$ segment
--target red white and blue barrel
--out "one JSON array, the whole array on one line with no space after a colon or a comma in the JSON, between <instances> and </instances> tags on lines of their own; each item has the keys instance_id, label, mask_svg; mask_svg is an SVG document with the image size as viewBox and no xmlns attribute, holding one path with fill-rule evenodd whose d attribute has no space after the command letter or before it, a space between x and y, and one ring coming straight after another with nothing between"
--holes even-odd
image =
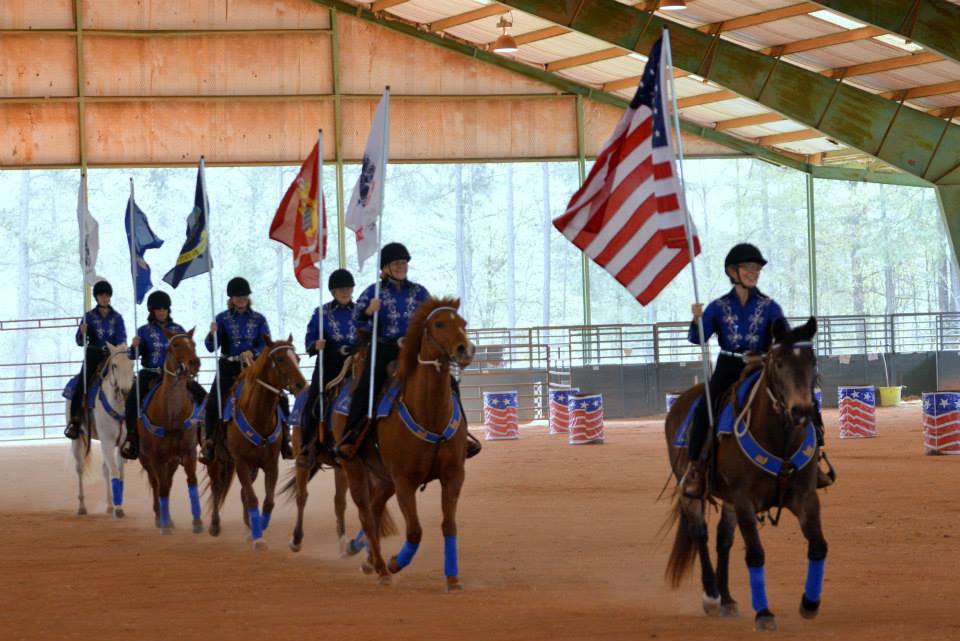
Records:
<instances>
[{"instance_id":1,"label":"red white and blue barrel","mask_svg":"<svg viewBox=\"0 0 960 641\"><path fill-rule=\"evenodd\" d=\"M507 391L505 392L483 392L483 404L485 431L485 440L510 440L519 438L518 419L518 391Z\"/></svg>"},{"instance_id":2,"label":"red white and blue barrel","mask_svg":"<svg viewBox=\"0 0 960 641\"><path fill-rule=\"evenodd\" d=\"M568 404L570 396L579 393L579 389L575 388L569 388L560 390L550 390L548 394L549 398L549 406L548 421L550 434L566 434L569 430L569 417Z\"/></svg>"},{"instance_id":3,"label":"red white and blue barrel","mask_svg":"<svg viewBox=\"0 0 960 641\"><path fill-rule=\"evenodd\" d=\"M960 454L960 393L956 392L922 393L924 450L928 454Z\"/></svg>"},{"instance_id":4,"label":"red white and blue barrel","mask_svg":"<svg viewBox=\"0 0 960 641\"><path fill-rule=\"evenodd\" d=\"M668 415L672 407L680 396L679 393L668 392L665 396L665 401L666 411Z\"/></svg>"},{"instance_id":5,"label":"red white and blue barrel","mask_svg":"<svg viewBox=\"0 0 960 641\"><path fill-rule=\"evenodd\" d=\"M569 443L573 445L581 444L604 443L603 402L601 394L577 394L570 396L568 405L570 417L569 438Z\"/></svg>"},{"instance_id":6,"label":"red white and blue barrel","mask_svg":"<svg viewBox=\"0 0 960 641\"><path fill-rule=\"evenodd\" d=\"M860 386L856 387L838 387L838 397L840 438L868 438L877 436L875 413L876 409L876 392L874 386Z\"/></svg>"}]
</instances>

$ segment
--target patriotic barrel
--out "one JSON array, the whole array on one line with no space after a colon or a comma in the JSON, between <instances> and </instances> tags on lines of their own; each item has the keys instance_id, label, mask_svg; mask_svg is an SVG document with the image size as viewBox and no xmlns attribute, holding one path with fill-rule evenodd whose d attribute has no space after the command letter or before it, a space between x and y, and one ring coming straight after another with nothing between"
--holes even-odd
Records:
<instances>
[{"instance_id":1,"label":"patriotic barrel","mask_svg":"<svg viewBox=\"0 0 960 641\"><path fill-rule=\"evenodd\" d=\"M518 391L507 391L505 392L483 392L483 405L485 432L485 440L510 440L519 438L518 419Z\"/></svg>"},{"instance_id":2,"label":"patriotic barrel","mask_svg":"<svg viewBox=\"0 0 960 641\"><path fill-rule=\"evenodd\" d=\"M877 436L875 415L876 405L876 395L874 386L860 386L856 387L838 387L839 428L839 438L868 438Z\"/></svg>"},{"instance_id":3,"label":"patriotic barrel","mask_svg":"<svg viewBox=\"0 0 960 641\"><path fill-rule=\"evenodd\" d=\"M599 444L604 442L603 424L603 402L601 394L576 394L569 397L569 406L570 423L568 440L571 445L595 443Z\"/></svg>"},{"instance_id":4,"label":"patriotic barrel","mask_svg":"<svg viewBox=\"0 0 960 641\"><path fill-rule=\"evenodd\" d=\"M960 454L960 393L955 392L922 393L924 450L928 454Z\"/></svg>"},{"instance_id":5,"label":"patriotic barrel","mask_svg":"<svg viewBox=\"0 0 960 641\"><path fill-rule=\"evenodd\" d=\"M666 412L669 413L672 407L681 394L678 393L668 392L665 396L665 400Z\"/></svg>"},{"instance_id":6,"label":"patriotic barrel","mask_svg":"<svg viewBox=\"0 0 960 641\"><path fill-rule=\"evenodd\" d=\"M549 398L549 408L548 421L550 434L566 434L569 430L569 416L568 405L570 396L579 393L580 390L576 388L569 388L560 390L550 390L548 394Z\"/></svg>"}]
</instances>

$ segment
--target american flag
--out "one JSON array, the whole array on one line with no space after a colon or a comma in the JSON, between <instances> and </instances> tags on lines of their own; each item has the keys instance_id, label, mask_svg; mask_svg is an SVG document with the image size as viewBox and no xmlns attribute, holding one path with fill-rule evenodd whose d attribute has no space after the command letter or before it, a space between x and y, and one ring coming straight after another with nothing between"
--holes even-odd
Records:
<instances>
[{"instance_id":1,"label":"american flag","mask_svg":"<svg viewBox=\"0 0 960 641\"><path fill-rule=\"evenodd\" d=\"M549 434L569 433L569 417L568 404L570 396L579 392L575 387L571 389L555 390L549 390Z\"/></svg>"},{"instance_id":2,"label":"american flag","mask_svg":"<svg viewBox=\"0 0 960 641\"><path fill-rule=\"evenodd\" d=\"M960 393L948 392L923 394L923 429L925 450L930 451L948 453L960 453Z\"/></svg>"},{"instance_id":3,"label":"american flag","mask_svg":"<svg viewBox=\"0 0 960 641\"><path fill-rule=\"evenodd\" d=\"M602 394L594 395L575 395L570 397L569 402L570 421L569 444L603 443L603 430L603 407Z\"/></svg>"},{"instance_id":4,"label":"american flag","mask_svg":"<svg viewBox=\"0 0 960 641\"><path fill-rule=\"evenodd\" d=\"M840 426L840 438L860 438L877 436L875 418L876 396L873 386L866 387L838 387L839 420Z\"/></svg>"},{"instance_id":5,"label":"american flag","mask_svg":"<svg viewBox=\"0 0 960 641\"><path fill-rule=\"evenodd\" d=\"M564 214L554 220L554 226L595 262L611 274L643 305L649 304L690 261L684 226L686 214L680 201L681 188L674 163L674 153L666 117L664 79L669 77L661 38L653 46L637 92L609 140L605 143L586 181L571 199ZM694 236L695 253L699 253L699 240Z\"/></svg>"},{"instance_id":6,"label":"american flag","mask_svg":"<svg viewBox=\"0 0 960 641\"><path fill-rule=\"evenodd\" d=\"M484 392L483 398L484 406L485 440L515 439L519 437L518 422L518 395L516 391L506 392Z\"/></svg>"}]
</instances>

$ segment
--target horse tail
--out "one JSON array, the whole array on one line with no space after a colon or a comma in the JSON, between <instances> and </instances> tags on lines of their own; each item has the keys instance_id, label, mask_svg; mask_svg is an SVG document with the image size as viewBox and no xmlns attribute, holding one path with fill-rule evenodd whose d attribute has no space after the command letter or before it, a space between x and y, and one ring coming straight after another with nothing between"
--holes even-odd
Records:
<instances>
[{"instance_id":1,"label":"horse tail","mask_svg":"<svg viewBox=\"0 0 960 641\"><path fill-rule=\"evenodd\" d=\"M673 588L677 588L692 568L695 561L698 550L695 532L698 525L703 528L703 524L692 523L688 512L684 510L679 497L674 504L672 520L677 525L677 529L674 542L666 568L665 577Z\"/></svg>"},{"instance_id":2,"label":"horse tail","mask_svg":"<svg viewBox=\"0 0 960 641\"><path fill-rule=\"evenodd\" d=\"M208 508L214 508L221 509L225 503L227 495L231 486L234 475L234 465L232 461L224 459L222 452L218 452L218 456L211 462L207 466L207 474L208 480L204 490L209 492L208 503Z\"/></svg>"},{"instance_id":3,"label":"horse tail","mask_svg":"<svg viewBox=\"0 0 960 641\"><path fill-rule=\"evenodd\" d=\"M379 519L379 536L383 538L392 536L398 533L398 529L389 509L384 505L384 509Z\"/></svg>"},{"instance_id":4,"label":"horse tail","mask_svg":"<svg viewBox=\"0 0 960 641\"><path fill-rule=\"evenodd\" d=\"M297 470L295 466L288 475L282 487L279 491L279 496L283 496L288 503L296 499ZM323 468L319 460L309 472L308 482L313 479L316 474Z\"/></svg>"}]
</instances>

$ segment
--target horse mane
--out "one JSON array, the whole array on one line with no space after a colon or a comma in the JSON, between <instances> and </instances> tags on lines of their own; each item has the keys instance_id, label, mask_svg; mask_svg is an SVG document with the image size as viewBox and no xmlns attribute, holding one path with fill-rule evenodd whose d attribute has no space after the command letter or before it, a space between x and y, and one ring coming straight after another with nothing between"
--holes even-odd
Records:
<instances>
[{"instance_id":1,"label":"horse mane","mask_svg":"<svg viewBox=\"0 0 960 641\"><path fill-rule=\"evenodd\" d=\"M414 372L418 364L417 360L420 350L426 320L430 313L441 307L451 307L459 310L460 300L452 297L438 298L430 297L419 306L410 322L399 355L398 380L404 380Z\"/></svg>"}]
</instances>

